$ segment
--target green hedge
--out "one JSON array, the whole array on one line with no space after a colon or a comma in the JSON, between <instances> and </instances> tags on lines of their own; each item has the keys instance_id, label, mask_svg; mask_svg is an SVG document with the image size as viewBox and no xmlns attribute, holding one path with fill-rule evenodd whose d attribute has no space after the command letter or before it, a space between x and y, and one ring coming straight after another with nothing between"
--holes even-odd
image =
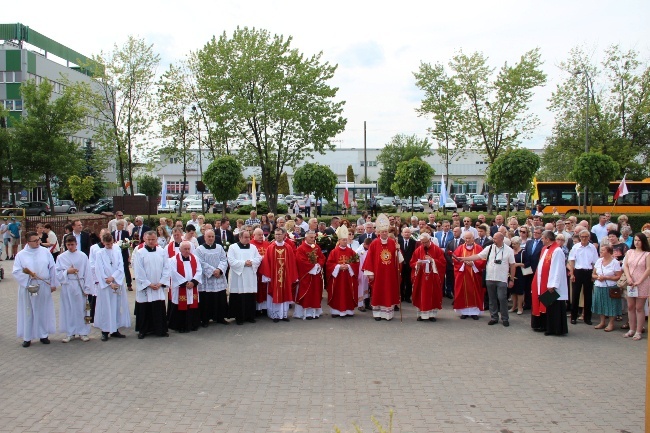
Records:
<instances>
[{"instance_id":1,"label":"green hedge","mask_svg":"<svg viewBox=\"0 0 650 433\"><path fill-rule=\"evenodd\" d=\"M269 208L267 202L258 202L257 205L257 211L258 215L265 214L269 213ZM250 205L246 205L239 208L236 213L239 215L249 215L254 208ZM288 206L284 204L277 204L277 210L276 214L284 214L288 213Z\"/></svg>"}]
</instances>

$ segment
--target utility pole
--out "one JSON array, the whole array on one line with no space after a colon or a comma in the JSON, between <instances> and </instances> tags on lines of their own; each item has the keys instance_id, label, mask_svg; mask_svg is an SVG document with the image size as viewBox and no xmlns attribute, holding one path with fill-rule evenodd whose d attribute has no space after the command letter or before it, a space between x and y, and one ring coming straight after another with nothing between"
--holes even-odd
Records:
<instances>
[{"instance_id":1,"label":"utility pole","mask_svg":"<svg viewBox=\"0 0 650 433\"><path fill-rule=\"evenodd\" d=\"M367 158L367 146L366 125L366 121L364 121L364 178L365 182L368 182L367 171L367 167L368 163ZM366 211L368 210L368 191L366 187L364 190L365 191L365 195Z\"/></svg>"}]
</instances>

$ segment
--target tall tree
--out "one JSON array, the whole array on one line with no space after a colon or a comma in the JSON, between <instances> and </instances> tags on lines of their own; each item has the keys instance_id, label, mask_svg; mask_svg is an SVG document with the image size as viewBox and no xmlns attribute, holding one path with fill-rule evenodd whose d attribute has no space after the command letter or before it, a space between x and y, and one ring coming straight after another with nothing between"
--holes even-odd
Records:
<instances>
[{"instance_id":1,"label":"tall tree","mask_svg":"<svg viewBox=\"0 0 650 433\"><path fill-rule=\"evenodd\" d=\"M521 148L508 150L498 157L489 168L487 180L495 189L497 193L504 192L511 195L516 193L530 191L533 179L540 166L540 157L530 150ZM506 216L509 212L510 206L506 207Z\"/></svg>"},{"instance_id":2,"label":"tall tree","mask_svg":"<svg viewBox=\"0 0 650 433\"><path fill-rule=\"evenodd\" d=\"M321 60L322 53L307 57L291 46L292 38L271 34L264 30L249 29L245 27L236 29L231 38L223 33L219 38L213 37L194 57L198 95L204 102L203 110L207 112L211 120L228 131L232 141L239 146L239 159L253 162L261 167L262 183L271 212L276 210L278 181L286 166L294 167L314 153L334 148L329 140L344 129L346 121L342 116L343 102L334 102L338 89L327 84L334 76L337 67Z\"/></svg>"},{"instance_id":3,"label":"tall tree","mask_svg":"<svg viewBox=\"0 0 650 433\"><path fill-rule=\"evenodd\" d=\"M243 180L241 164L233 156L224 156L214 160L209 166L204 174L204 181L206 185L213 193L216 202L223 202L222 214L225 218L227 201L237 198L240 190L239 186Z\"/></svg>"},{"instance_id":4,"label":"tall tree","mask_svg":"<svg viewBox=\"0 0 650 433\"><path fill-rule=\"evenodd\" d=\"M4 179L9 179L9 192L11 204L15 206L14 183L14 175L12 155L12 149L15 145L15 135L9 127L7 120L10 111L4 109L4 107L0 107L0 158L3 162L0 166L0 192L2 192Z\"/></svg>"},{"instance_id":5,"label":"tall tree","mask_svg":"<svg viewBox=\"0 0 650 433\"><path fill-rule=\"evenodd\" d=\"M529 113L529 105L535 88L545 84L546 76L541 67L542 63L539 47L523 54L517 63L511 66L506 62L494 77L494 69L489 66L487 57L478 52L468 55L461 52L452 58L450 65L456 81L463 91L464 97L461 116L462 129L468 141L468 146L485 154L487 162L491 164L507 149L514 148L536 128L539 122L536 115ZM492 199L492 192L488 190L488 208L491 213Z\"/></svg>"},{"instance_id":6,"label":"tall tree","mask_svg":"<svg viewBox=\"0 0 650 433\"><path fill-rule=\"evenodd\" d=\"M293 180L294 192L300 191L306 194L314 193L315 197L323 197L328 200L333 200L335 192L336 185L338 181L336 174L327 166L316 163L306 163L294 172Z\"/></svg>"},{"instance_id":7,"label":"tall tree","mask_svg":"<svg viewBox=\"0 0 650 433\"><path fill-rule=\"evenodd\" d=\"M352 165L348 165L346 174L346 178L347 182L355 182L355 176L354 171Z\"/></svg>"},{"instance_id":8,"label":"tall tree","mask_svg":"<svg viewBox=\"0 0 650 433\"><path fill-rule=\"evenodd\" d=\"M617 163L609 156L593 152L588 152L581 155L575 159L573 171L573 175L577 183L583 187L587 188L590 198L590 220L593 206L593 197L595 192L603 193L606 198L610 182L615 179L620 169Z\"/></svg>"},{"instance_id":9,"label":"tall tree","mask_svg":"<svg viewBox=\"0 0 650 433\"><path fill-rule=\"evenodd\" d=\"M420 108L415 110L421 116L432 116L434 126L428 129L432 137L437 142L436 154L441 157L445 168L446 187L450 188L449 175L449 165L465 153L467 142L463 129L463 90L456 81L455 77L450 77L441 63L431 64L421 63L418 72L414 73L416 84L425 93ZM444 214L447 208L443 207Z\"/></svg>"},{"instance_id":10,"label":"tall tree","mask_svg":"<svg viewBox=\"0 0 650 433\"><path fill-rule=\"evenodd\" d=\"M549 109L556 115L552 134L547 140L542 160L543 168L539 177L544 180L572 180L574 160L584 152L586 144L589 149L609 156L619 164L620 171L616 177L621 178L626 173L628 179L641 180L649 175L650 150L650 67L640 62L638 52L634 50L625 51L617 44L605 50L599 65L593 63L592 56L581 47L572 49L567 60L560 63L559 67L566 72L566 78L558 84L550 99Z\"/></svg>"},{"instance_id":11,"label":"tall tree","mask_svg":"<svg viewBox=\"0 0 650 433\"><path fill-rule=\"evenodd\" d=\"M283 172L280 177L280 179L278 185L278 194L281 194L286 195L290 194L290 189L288 179L286 172Z\"/></svg>"},{"instance_id":12,"label":"tall tree","mask_svg":"<svg viewBox=\"0 0 650 433\"><path fill-rule=\"evenodd\" d=\"M68 184L71 196L76 203L79 208L81 208L83 204L88 202L93 197L94 193L94 185L95 181L91 176L87 176L82 179L76 175L71 175L68 179Z\"/></svg>"},{"instance_id":13,"label":"tall tree","mask_svg":"<svg viewBox=\"0 0 650 433\"><path fill-rule=\"evenodd\" d=\"M432 155L430 145L427 139L421 139L414 135L398 134L391 138L391 141L384 146L376 160L382 165L379 173L378 186L381 191L389 195L394 195L393 185L398 164L403 161L408 161L414 158L424 158Z\"/></svg>"},{"instance_id":14,"label":"tall tree","mask_svg":"<svg viewBox=\"0 0 650 433\"><path fill-rule=\"evenodd\" d=\"M52 99L53 86L45 79L39 86L33 81L26 81L21 86L25 115L15 123L16 145L13 150L12 158L17 169L27 177L31 174L39 176L44 183L52 214L54 214L54 203L51 186L57 177L65 178L83 168L83 153L69 138L84 128L88 110L84 102L86 87L82 84L65 86L61 95Z\"/></svg>"},{"instance_id":15,"label":"tall tree","mask_svg":"<svg viewBox=\"0 0 650 433\"><path fill-rule=\"evenodd\" d=\"M432 179L435 174L435 170L427 163L420 158L416 157L406 161L401 161L397 166L397 170L395 176L395 180L392 186L393 190L401 197L410 197L412 213L413 215L413 200L420 196L424 195L427 191Z\"/></svg>"},{"instance_id":16,"label":"tall tree","mask_svg":"<svg viewBox=\"0 0 650 433\"><path fill-rule=\"evenodd\" d=\"M129 36L124 45L118 48L117 43L111 52L94 56L93 60L103 65L104 69L96 71L95 80L98 88L92 101L97 117L106 121L101 123L94 137L95 141L102 145L109 157L116 162L117 174L124 194L127 194L127 181L130 182L130 194L134 194L133 183L136 157L148 140L153 119L153 85L160 56L153 51L153 45L147 45L144 40Z\"/></svg>"}]
</instances>

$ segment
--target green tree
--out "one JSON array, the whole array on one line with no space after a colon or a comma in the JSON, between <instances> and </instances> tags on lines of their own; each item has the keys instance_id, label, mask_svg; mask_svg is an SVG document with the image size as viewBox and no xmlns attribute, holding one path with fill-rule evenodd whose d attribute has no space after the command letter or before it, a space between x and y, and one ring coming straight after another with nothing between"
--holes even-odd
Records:
<instances>
[{"instance_id":1,"label":"green tree","mask_svg":"<svg viewBox=\"0 0 650 433\"><path fill-rule=\"evenodd\" d=\"M450 77L441 63L433 65L421 63L419 71L414 74L417 86L425 92L420 108L416 109L420 116L432 116L434 126L428 129L432 137L437 143L436 154L441 157L446 169L444 175L447 180L446 185L449 189L449 165L465 153L467 142L463 129L463 90L456 81L455 77ZM443 214L446 214L446 208L443 206Z\"/></svg>"},{"instance_id":2,"label":"green tree","mask_svg":"<svg viewBox=\"0 0 650 433\"><path fill-rule=\"evenodd\" d=\"M393 185L398 164L403 161L408 161L414 158L423 158L432 155L431 149L427 139L421 139L414 135L396 134L384 147L378 156L377 161L382 165L379 173L378 186L380 190L388 195L394 195Z\"/></svg>"},{"instance_id":3,"label":"green tree","mask_svg":"<svg viewBox=\"0 0 650 433\"><path fill-rule=\"evenodd\" d=\"M94 194L94 187L95 181L91 176L87 176L82 179L76 175L72 175L68 177L68 185L72 198L76 202L78 207L80 207L85 203L89 202L93 198Z\"/></svg>"},{"instance_id":4,"label":"green tree","mask_svg":"<svg viewBox=\"0 0 650 433\"><path fill-rule=\"evenodd\" d=\"M95 109L97 118L107 120L101 123L94 137L95 141L100 144L108 157L117 162L116 166L118 179L122 186L123 193L127 194L126 181L131 181L130 194L134 194L133 183L136 157L147 143L154 117L153 88L156 70L161 57L153 52L153 45L147 45L143 39L137 39L130 35L124 45L119 48L116 43L112 51L93 56L93 60L103 65L104 69L96 71L95 79L98 90L90 101Z\"/></svg>"},{"instance_id":5,"label":"green tree","mask_svg":"<svg viewBox=\"0 0 650 433\"><path fill-rule=\"evenodd\" d=\"M148 197L155 197L159 196L162 190L162 182L159 177L147 174L143 174L137 178L138 186L138 191L144 194Z\"/></svg>"},{"instance_id":6,"label":"green tree","mask_svg":"<svg viewBox=\"0 0 650 433\"><path fill-rule=\"evenodd\" d=\"M213 194L216 202L223 202L223 208L222 215L225 216L226 212L226 205L227 201L237 198L239 191L239 185L243 179L242 172L242 167L238 160L231 156L224 156L214 160L209 166L204 173L204 183Z\"/></svg>"},{"instance_id":7,"label":"green tree","mask_svg":"<svg viewBox=\"0 0 650 433\"><path fill-rule=\"evenodd\" d=\"M264 30L250 29L246 27L236 29L231 38L223 33L218 39L214 37L200 50L193 55L192 62L196 77L198 97L204 102L203 109L215 124L222 125L228 132L229 139L239 146L239 158L261 167L262 183L271 211L276 212L278 184L279 179L286 166L295 167L314 153L334 148L329 140L344 129L346 121L342 116L343 102L334 102L338 89L327 84L334 76L336 67L322 61L322 52L309 58L290 46L293 38L273 35Z\"/></svg>"},{"instance_id":8,"label":"green tree","mask_svg":"<svg viewBox=\"0 0 650 433\"><path fill-rule=\"evenodd\" d=\"M587 188L590 198L590 220L593 207L593 196L595 192L600 192L606 195L609 187L609 183L617 177L620 167L611 157L593 152L588 152L581 155L575 159L573 170L573 175L579 185L584 188Z\"/></svg>"},{"instance_id":9,"label":"green tree","mask_svg":"<svg viewBox=\"0 0 650 433\"><path fill-rule=\"evenodd\" d=\"M288 179L286 172L283 172L280 177L278 184L278 194L281 194L286 195L290 194L290 189Z\"/></svg>"},{"instance_id":10,"label":"green tree","mask_svg":"<svg viewBox=\"0 0 650 433\"><path fill-rule=\"evenodd\" d=\"M532 186L532 182L536 172L538 171L541 163L540 157L533 152L527 149L520 148L508 150L498 157L489 168L487 180L490 185L495 188L497 193L504 192L511 195L520 192L529 191ZM507 205L506 215L508 215L510 209Z\"/></svg>"},{"instance_id":11,"label":"green tree","mask_svg":"<svg viewBox=\"0 0 650 433\"><path fill-rule=\"evenodd\" d=\"M619 165L620 171L615 178L621 178L625 173L630 180L641 180L649 175L650 151L650 67L640 61L638 52L634 50L625 51L619 46L615 45L606 49L599 66L592 61L592 54L579 47L572 49L568 58L558 66L566 72L566 78L558 84L550 99L549 109L555 114L555 120L552 135L547 139L539 178L543 180L570 180L575 159L585 150L585 144L591 150L612 157ZM588 127L588 134L586 138L586 123ZM589 103L587 113L587 94Z\"/></svg>"},{"instance_id":12,"label":"green tree","mask_svg":"<svg viewBox=\"0 0 650 433\"><path fill-rule=\"evenodd\" d=\"M355 176L354 171L352 165L348 165L347 169L346 178L347 182L355 182Z\"/></svg>"},{"instance_id":13,"label":"green tree","mask_svg":"<svg viewBox=\"0 0 650 433\"><path fill-rule=\"evenodd\" d=\"M293 182L294 191L299 191L308 194L313 193L318 198L323 197L331 202L334 198L335 190L338 180L336 174L327 166L316 163L307 163L294 171Z\"/></svg>"},{"instance_id":14,"label":"green tree","mask_svg":"<svg viewBox=\"0 0 650 433\"><path fill-rule=\"evenodd\" d=\"M69 138L84 128L84 124L88 111L83 101L86 89L82 84L65 86L61 95L56 98L52 98L53 85L45 79L39 86L33 81L24 82L21 87L24 109L27 114L15 123L16 145L13 150L13 161L18 171L28 178L30 173L41 177L45 187L52 214L54 214L54 202L52 192L52 184L58 178L64 178L79 171L83 165L83 157L81 151Z\"/></svg>"},{"instance_id":15,"label":"green tree","mask_svg":"<svg viewBox=\"0 0 650 433\"><path fill-rule=\"evenodd\" d=\"M8 127L7 118L9 115L9 111L4 109L4 107L0 107L0 158L3 162L0 166L0 191L4 191L3 187L4 179L9 179L9 194L12 205L15 206L14 182L14 173L12 155L13 154L12 149L16 146L15 141L15 135L12 130Z\"/></svg>"},{"instance_id":16,"label":"green tree","mask_svg":"<svg viewBox=\"0 0 650 433\"><path fill-rule=\"evenodd\" d=\"M487 162L491 164L507 149L518 147L522 139L529 137L539 123L537 116L528 112L534 88L545 85L546 77L541 68L542 63L539 47L523 54L517 63L511 66L506 62L494 77L495 69L488 66L488 58L481 53L476 52L469 56L461 52L451 59L450 66L454 73L454 78L465 94L459 117L468 146L485 154ZM492 201L492 192L488 190L488 209L491 213Z\"/></svg>"},{"instance_id":17,"label":"green tree","mask_svg":"<svg viewBox=\"0 0 650 433\"><path fill-rule=\"evenodd\" d=\"M413 205L414 197L418 197L426 194L428 188L436 171L427 163L420 158L415 157L407 161L402 161L398 163L394 182L391 189L396 192L401 197L411 197L411 205Z\"/></svg>"}]
</instances>

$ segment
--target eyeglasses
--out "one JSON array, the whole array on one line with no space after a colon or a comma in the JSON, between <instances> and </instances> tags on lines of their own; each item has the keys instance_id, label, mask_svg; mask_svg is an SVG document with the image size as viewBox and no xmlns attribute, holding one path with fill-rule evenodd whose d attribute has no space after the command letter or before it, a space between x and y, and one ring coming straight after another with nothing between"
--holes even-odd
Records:
<instances>
[{"instance_id":1,"label":"eyeglasses","mask_svg":"<svg viewBox=\"0 0 650 433\"><path fill-rule=\"evenodd\" d=\"M456 214L452 214L452 217L457 217L460 215Z\"/></svg>"},{"instance_id":2,"label":"eyeglasses","mask_svg":"<svg viewBox=\"0 0 650 433\"><path fill-rule=\"evenodd\" d=\"M123 217L123 214L116 214L117 217Z\"/></svg>"},{"instance_id":3,"label":"eyeglasses","mask_svg":"<svg viewBox=\"0 0 650 433\"><path fill-rule=\"evenodd\" d=\"M39 242L39 239L35 239L27 241L28 243L32 243Z\"/></svg>"}]
</instances>

